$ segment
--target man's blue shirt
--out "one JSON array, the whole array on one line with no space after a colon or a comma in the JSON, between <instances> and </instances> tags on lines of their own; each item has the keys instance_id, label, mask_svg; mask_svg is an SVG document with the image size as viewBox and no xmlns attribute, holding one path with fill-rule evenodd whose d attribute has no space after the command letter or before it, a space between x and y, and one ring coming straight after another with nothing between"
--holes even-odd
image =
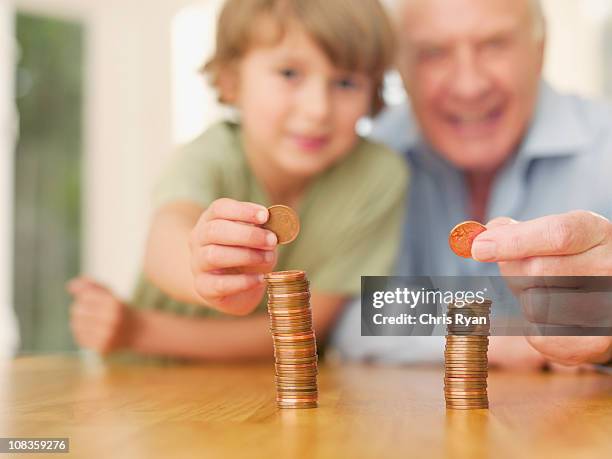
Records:
<instances>
[{"instance_id":1,"label":"man's blue shirt","mask_svg":"<svg viewBox=\"0 0 612 459\"><path fill-rule=\"evenodd\" d=\"M594 211L612 220L612 110L606 104L559 93L543 82L540 88L535 114L528 131L518 150L502 169L495 180L487 211L486 221L502 215L521 221L581 209ZM407 104L388 109L375 123L372 137L390 146L405 156L411 168L410 193L406 201L406 218L397 275L450 276L456 275L471 276L499 275L496 263L481 263L455 256L448 247L448 232L459 222L470 219L466 184L464 174L430 149L423 140ZM406 341L400 337L360 337L360 304L356 302L349 306L334 334L333 341L341 352L349 357L396 361L430 360L432 356L441 357L441 337L410 338Z\"/></svg>"}]
</instances>

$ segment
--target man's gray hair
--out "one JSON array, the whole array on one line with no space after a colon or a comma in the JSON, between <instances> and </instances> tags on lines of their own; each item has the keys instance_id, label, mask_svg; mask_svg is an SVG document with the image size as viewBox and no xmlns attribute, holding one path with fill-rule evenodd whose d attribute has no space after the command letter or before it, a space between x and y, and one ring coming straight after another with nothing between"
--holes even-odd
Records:
<instances>
[{"instance_id":1,"label":"man's gray hair","mask_svg":"<svg viewBox=\"0 0 612 459\"><path fill-rule=\"evenodd\" d=\"M544 38L545 32L545 16L541 0L529 0L533 23L534 33L535 38L539 40ZM388 11L390 11L393 18L401 17L401 13L403 13L403 9L410 0L381 0L383 4L387 7Z\"/></svg>"}]
</instances>

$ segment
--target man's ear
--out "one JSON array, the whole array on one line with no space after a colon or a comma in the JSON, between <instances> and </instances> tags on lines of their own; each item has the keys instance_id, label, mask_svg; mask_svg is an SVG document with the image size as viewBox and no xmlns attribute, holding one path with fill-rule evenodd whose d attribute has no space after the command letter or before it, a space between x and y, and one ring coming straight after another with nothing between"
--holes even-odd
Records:
<instances>
[{"instance_id":1,"label":"man's ear","mask_svg":"<svg viewBox=\"0 0 612 459\"><path fill-rule=\"evenodd\" d=\"M218 76L218 88L220 95L221 102L231 105L235 105L237 103L239 95L239 78L237 65L233 64L228 64L221 69Z\"/></svg>"},{"instance_id":2,"label":"man's ear","mask_svg":"<svg viewBox=\"0 0 612 459\"><path fill-rule=\"evenodd\" d=\"M542 19L542 35L540 39L538 46L539 60L540 73L542 73L544 65L548 35L547 23L545 19Z\"/></svg>"}]
</instances>

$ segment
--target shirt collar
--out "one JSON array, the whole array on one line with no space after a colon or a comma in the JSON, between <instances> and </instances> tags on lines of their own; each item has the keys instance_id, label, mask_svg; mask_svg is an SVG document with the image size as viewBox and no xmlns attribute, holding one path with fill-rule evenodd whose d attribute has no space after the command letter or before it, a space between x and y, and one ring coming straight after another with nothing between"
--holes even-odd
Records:
<instances>
[{"instance_id":1,"label":"shirt collar","mask_svg":"<svg viewBox=\"0 0 612 459\"><path fill-rule=\"evenodd\" d=\"M560 156L572 156L584 152L589 140L585 127L577 112L572 105L576 103L573 97L561 94L545 82L541 81L537 105L533 120L518 154L526 159L533 159Z\"/></svg>"}]
</instances>

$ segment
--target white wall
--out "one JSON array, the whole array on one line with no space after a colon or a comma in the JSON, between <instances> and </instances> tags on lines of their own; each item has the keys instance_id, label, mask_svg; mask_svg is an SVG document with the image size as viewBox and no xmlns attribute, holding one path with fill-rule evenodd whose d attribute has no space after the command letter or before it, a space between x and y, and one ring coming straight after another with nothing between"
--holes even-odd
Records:
<instances>
[{"instance_id":1,"label":"white wall","mask_svg":"<svg viewBox=\"0 0 612 459\"><path fill-rule=\"evenodd\" d=\"M13 191L13 152L15 136L15 114L13 100L14 64L13 16L11 3L3 0L0 4L0 359L12 355L17 346L18 338L13 306L12 281L12 251Z\"/></svg>"},{"instance_id":2,"label":"white wall","mask_svg":"<svg viewBox=\"0 0 612 459\"><path fill-rule=\"evenodd\" d=\"M603 79L604 71L603 64L602 29L605 19L612 11L612 0L543 0L543 6L547 21L547 28L548 38L545 71L546 78L552 82L558 88L567 91L592 96L601 96L603 92Z\"/></svg>"},{"instance_id":3,"label":"white wall","mask_svg":"<svg viewBox=\"0 0 612 459\"><path fill-rule=\"evenodd\" d=\"M189 0L20 0L14 0L20 10L79 20L86 25L86 105L85 109L84 220L83 272L110 286L123 296L128 296L140 266L144 239L148 225L150 188L162 165L174 148L172 129L170 27L173 17Z\"/></svg>"}]
</instances>

